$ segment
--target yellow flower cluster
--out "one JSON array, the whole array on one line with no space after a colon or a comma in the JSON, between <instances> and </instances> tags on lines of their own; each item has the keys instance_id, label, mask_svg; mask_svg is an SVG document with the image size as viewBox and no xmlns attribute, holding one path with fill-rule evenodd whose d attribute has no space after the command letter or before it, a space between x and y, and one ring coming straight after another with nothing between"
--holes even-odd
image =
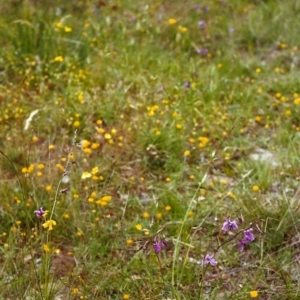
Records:
<instances>
[{"instance_id":1,"label":"yellow flower cluster","mask_svg":"<svg viewBox=\"0 0 300 300\"><path fill-rule=\"evenodd\" d=\"M22 173L24 174L28 174L33 172L35 167L33 166L35 165L31 164L27 167L23 167L22 169Z\"/></svg>"},{"instance_id":2,"label":"yellow flower cluster","mask_svg":"<svg viewBox=\"0 0 300 300\"><path fill-rule=\"evenodd\" d=\"M158 105L154 105L150 107L147 107L148 115L150 117L154 116L156 111L159 109Z\"/></svg>"},{"instance_id":3,"label":"yellow flower cluster","mask_svg":"<svg viewBox=\"0 0 300 300\"><path fill-rule=\"evenodd\" d=\"M100 175L100 176L95 175L99 172L99 168L97 166L93 168L92 169L90 172L86 171L82 173L81 179L84 179L91 178L96 181L96 180L100 180L100 181L104 180L104 177Z\"/></svg>"},{"instance_id":4,"label":"yellow flower cluster","mask_svg":"<svg viewBox=\"0 0 300 300\"><path fill-rule=\"evenodd\" d=\"M27 167L23 167L21 171L24 175L28 176L30 174L34 172L32 171L34 171L36 167L38 170L36 174L39 177L43 176L43 173L41 171L45 168L44 164L40 163L36 165L32 164L31 164Z\"/></svg>"},{"instance_id":5,"label":"yellow flower cluster","mask_svg":"<svg viewBox=\"0 0 300 300\"><path fill-rule=\"evenodd\" d=\"M199 148L203 148L207 145L208 141L209 141L207 137L199 137L198 139L200 143L199 144Z\"/></svg>"},{"instance_id":6,"label":"yellow flower cluster","mask_svg":"<svg viewBox=\"0 0 300 300\"><path fill-rule=\"evenodd\" d=\"M94 199L98 197L97 196L96 192L92 192L89 198L87 199L89 203L95 203L101 206L107 206L110 201L111 201L112 197L109 195L102 196L100 199L96 200Z\"/></svg>"},{"instance_id":7,"label":"yellow flower cluster","mask_svg":"<svg viewBox=\"0 0 300 300\"><path fill-rule=\"evenodd\" d=\"M100 199L95 202L97 204L103 206L105 206L111 201L112 197L108 195L106 196L104 196Z\"/></svg>"},{"instance_id":8,"label":"yellow flower cluster","mask_svg":"<svg viewBox=\"0 0 300 300\"><path fill-rule=\"evenodd\" d=\"M83 151L85 154L89 155L93 152L91 151L98 149L100 147L100 143L91 143L91 142L87 140L83 140L81 143Z\"/></svg>"},{"instance_id":9,"label":"yellow flower cluster","mask_svg":"<svg viewBox=\"0 0 300 300\"><path fill-rule=\"evenodd\" d=\"M188 29L186 29L188 28L180 25L176 28L178 28L178 31L183 33L187 32ZM177 20L174 18L170 18L168 21L169 25L173 25L177 23Z\"/></svg>"},{"instance_id":10,"label":"yellow flower cluster","mask_svg":"<svg viewBox=\"0 0 300 300\"><path fill-rule=\"evenodd\" d=\"M179 24L178 29L179 31L183 33L187 32L187 28L180 25Z\"/></svg>"},{"instance_id":11,"label":"yellow flower cluster","mask_svg":"<svg viewBox=\"0 0 300 300\"><path fill-rule=\"evenodd\" d=\"M104 138L105 141L110 144L114 144L114 141L113 136L115 136L117 132L118 131L114 128L111 129L110 132L108 132L103 128L102 127L98 127L97 130L98 133L101 134L101 138ZM97 123L97 125L101 125L102 124L102 120L98 120ZM117 139L121 142L123 139L123 137L121 136ZM120 146L122 146L122 143L117 144Z\"/></svg>"},{"instance_id":12,"label":"yellow flower cluster","mask_svg":"<svg viewBox=\"0 0 300 300\"><path fill-rule=\"evenodd\" d=\"M72 30L72 28L68 26L64 26L64 25L63 23L59 21L59 23L58 21L55 25L55 29L56 31L60 31L62 29L67 33L71 32Z\"/></svg>"}]
</instances>

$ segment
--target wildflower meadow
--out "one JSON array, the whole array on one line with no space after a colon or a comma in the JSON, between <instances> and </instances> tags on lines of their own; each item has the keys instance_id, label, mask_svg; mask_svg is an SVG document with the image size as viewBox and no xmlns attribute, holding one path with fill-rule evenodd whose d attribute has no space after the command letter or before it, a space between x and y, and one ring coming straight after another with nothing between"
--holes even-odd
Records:
<instances>
[{"instance_id":1,"label":"wildflower meadow","mask_svg":"<svg viewBox=\"0 0 300 300\"><path fill-rule=\"evenodd\" d=\"M53 300L65 299L200 300L229 299L300 300L300 195L299 191L300 169L300 1L296 0L173 0L132 1L126 0L2 0L0 4L0 155L0 299Z\"/></svg>"}]
</instances>

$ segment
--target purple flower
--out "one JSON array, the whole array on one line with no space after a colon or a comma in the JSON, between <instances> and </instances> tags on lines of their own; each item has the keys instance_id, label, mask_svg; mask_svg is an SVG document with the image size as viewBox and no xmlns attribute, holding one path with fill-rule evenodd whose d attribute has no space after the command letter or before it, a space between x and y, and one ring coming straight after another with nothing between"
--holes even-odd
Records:
<instances>
[{"instance_id":1,"label":"purple flower","mask_svg":"<svg viewBox=\"0 0 300 300\"><path fill-rule=\"evenodd\" d=\"M244 241L243 239L239 241L238 246L238 247L240 251L244 251L245 245L247 244L246 241Z\"/></svg>"},{"instance_id":2,"label":"purple flower","mask_svg":"<svg viewBox=\"0 0 300 300\"><path fill-rule=\"evenodd\" d=\"M34 212L38 218L44 217L42 216L46 213L45 212L43 208L42 206L39 210L35 210Z\"/></svg>"},{"instance_id":3,"label":"purple flower","mask_svg":"<svg viewBox=\"0 0 300 300\"><path fill-rule=\"evenodd\" d=\"M188 89L189 87L190 89L191 84L190 86L190 82L185 82L184 85L184 87Z\"/></svg>"},{"instance_id":4,"label":"purple flower","mask_svg":"<svg viewBox=\"0 0 300 300\"><path fill-rule=\"evenodd\" d=\"M251 242L255 240L255 238L252 232L254 231L252 230L254 229L250 228L249 229L244 231L244 237L243 239L239 241L238 246L240 251L244 251L245 245L246 245Z\"/></svg>"},{"instance_id":5,"label":"purple flower","mask_svg":"<svg viewBox=\"0 0 300 300\"><path fill-rule=\"evenodd\" d=\"M167 243L164 241L158 239L158 240L155 241L152 245L155 252L157 255L160 251L161 253L161 251L163 247L167 247Z\"/></svg>"},{"instance_id":6,"label":"purple flower","mask_svg":"<svg viewBox=\"0 0 300 300\"><path fill-rule=\"evenodd\" d=\"M205 258L204 259L202 264L205 265L209 264L213 266L216 266L217 265L217 261L212 257L214 256L210 254L206 254Z\"/></svg>"},{"instance_id":7,"label":"purple flower","mask_svg":"<svg viewBox=\"0 0 300 300\"><path fill-rule=\"evenodd\" d=\"M244 240L245 240L249 242L254 241L255 239L255 238L252 232L254 231L252 230L254 229L250 228L249 229L244 231Z\"/></svg>"},{"instance_id":8,"label":"purple flower","mask_svg":"<svg viewBox=\"0 0 300 300\"><path fill-rule=\"evenodd\" d=\"M198 48L196 51L197 53L203 55L204 56L208 54L208 49L204 48Z\"/></svg>"},{"instance_id":9,"label":"purple flower","mask_svg":"<svg viewBox=\"0 0 300 300\"><path fill-rule=\"evenodd\" d=\"M206 23L202 20L201 19L198 23L199 26L203 31L206 27Z\"/></svg>"},{"instance_id":10,"label":"purple flower","mask_svg":"<svg viewBox=\"0 0 300 300\"><path fill-rule=\"evenodd\" d=\"M209 10L208 6L205 6L202 8L204 13L207 13Z\"/></svg>"},{"instance_id":11,"label":"purple flower","mask_svg":"<svg viewBox=\"0 0 300 300\"><path fill-rule=\"evenodd\" d=\"M238 226L236 221L235 220L231 221L231 220L227 218L225 222L223 223L222 230L227 231L231 230L233 231L238 229Z\"/></svg>"}]
</instances>

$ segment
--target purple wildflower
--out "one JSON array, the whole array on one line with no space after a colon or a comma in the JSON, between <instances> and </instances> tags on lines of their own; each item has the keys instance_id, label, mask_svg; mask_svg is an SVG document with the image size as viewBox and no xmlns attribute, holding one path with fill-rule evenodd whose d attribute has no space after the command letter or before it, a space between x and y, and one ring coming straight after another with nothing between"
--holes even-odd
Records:
<instances>
[{"instance_id":1,"label":"purple wildflower","mask_svg":"<svg viewBox=\"0 0 300 300\"><path fill-rule=\"evenodd\" d=\"M209 10L208 6L204 6L202 9L204 13L207 13Z\"/></svg>"},{"instance_id":2,"label":"purple wildflower","mask_svg":"<svg viewBox=\"0 0 300 300\"><path fill-rule=\"evenodd\" d=\"M160 251L161 253L161 251L163 247L167 247L167 243L164 241L158 239L158 240L155 241L152 245L155 252L157 255Z\"/></svg>"},{"instance_id":3,"label":"purple wildflower","mask_svg":"<svg viewBox=\"0 0 300 300\"><path fill-rule=\"evenodd\" d=\"M216 266L217 265L217 261L212 257L214 256L210 254L206 254L206 255L203 261L203 265L205 265L209 264L213 266Z\"/></svg>"},{"instance_id":4,"label":"purple wildflower","mask_svg":"<svg viewBox=\"0 0 300 300\"><path fill-rule=\"evenodd\" d=\"M208 54L208 49L204 48L198 48L196 51L197 53L203 55L204 56Z\"/></svg>"},{"instance_id":5,"label":"purple wildflower","mask_svg":"<svg viewBox=\"0 0 300 300\"><path fill-rule=\"evenodd\" d=\"M203 30L206 28L206 23L202 20L198 22L199 27Z\"/></svg>"},{"instance_id":6,"label":"purple wildflower","mask_svg":"<svg viewBox=\"0 0 300 300\"><path fill-rule=\"evenodd\" d=\"M227 218L225 222L223 223L222 230L227 231L231 230L233 231L238 229L238 226L236 221L235 220L231 221L231 220Z\"/></svg>"},{"instance_id":7,"label":"purple wildflower","mask_svg":"<svg viewBox=\"0 0 300 300\"><path fill-rule=\"evenodd\" d=\"M243 239L239 241L238 246L238 247L240 251L244 251L245 245L247 244L245 240Z\"/></svg>"},{"instance_id":8,"label":"purple wildflower","mask_svg":"<svg viewBox=\"0 0 300 300\"><path fill-rule=\"evenodd\" d=\"M188 89L189 87L190 89L191 84L190 86L190 82L185 82L184 85L184 87Z\"/></svg>"},{"instance_id":9,"label":"purple wildflower","mask_svg":"<svg viewBox=\"0 0 300 300\"><path fill-rule=\"evenodd\" d=\"M255 239L255 238L252 232L254 231L252 230L254 229L250 228L249 229L244 231L244 239L248 241L248 242L256 240Z\"/></svg>"},{"instance_id":10,"label":"purple wildflower","mask_svg":"<svg viewBox=\"0 0 300 300\"><path fill-rule=\"evenodd\" d=\"M43 208L42 206L39 210L35 210L34 212L38 218L44 217L42 216L46 213L45 212Z\"/></svg>"},{"instance_id":11,"label":"purple wildflower","mask_svg":"<svg viewBox=\"0 0 300 300\"><path fill-rule=\"evenodd\" d=\"M249 229L244 231L244 237L243 239L239 241L238 246L240 251L244 251L245 245L246 245L251 242L255 240L255 238L252 232L254 231L252 230L254 229L250 228Z\"/></svg>"}]
</instances>

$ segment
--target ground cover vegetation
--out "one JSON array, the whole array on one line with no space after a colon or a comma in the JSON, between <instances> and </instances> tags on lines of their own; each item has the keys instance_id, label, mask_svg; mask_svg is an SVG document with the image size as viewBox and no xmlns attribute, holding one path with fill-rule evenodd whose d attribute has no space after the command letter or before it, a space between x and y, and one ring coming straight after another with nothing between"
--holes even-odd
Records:
<instances>
[{"instance_id":1,"label":"ground cover vegetation","mask_svg":"<svg viewBox=\"0 0 300 300\"><path fill-rule=\"evenodd\" d=\"M299 199L300 83L299 79L300 39L300 2L295 0L283 1L210 0L196 1L140 1L114 0L60 1L9 0L0 2L0 216L0 299L299 299Z\"/></svg>"}]
</instances>

